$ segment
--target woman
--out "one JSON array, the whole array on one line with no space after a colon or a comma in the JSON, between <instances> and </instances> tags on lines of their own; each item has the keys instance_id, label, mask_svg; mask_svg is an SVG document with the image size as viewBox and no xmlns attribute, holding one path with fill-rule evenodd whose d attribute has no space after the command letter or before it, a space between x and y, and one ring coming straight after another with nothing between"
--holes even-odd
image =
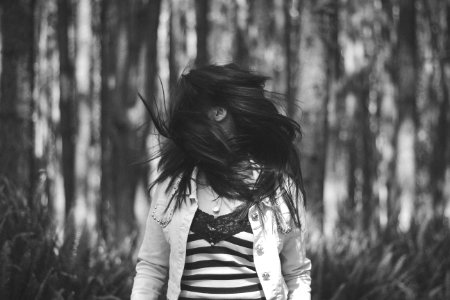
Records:
<instances>
[{"instance_id":1,"label":"woman","mask_svg":"<svg viewBox=\"0 0 450 300\"><path fill-rule=\"evenodd\" d=\"M300 125L279 113L270 94L263 89L267 78L241 69L234 64L221 66L212 65L192 70L180 78L165 120L152 107L147 107L159 133L166 138L161 147L158 178L152 185L153 190L152 207L148 217L143 242L139 252L131 300L158 299L167 286L167 299L310 299L310 260L306 258L304 241L305 227L304 192L299 158L293 142L300 135Z\"/></svg>"}]
</instances>

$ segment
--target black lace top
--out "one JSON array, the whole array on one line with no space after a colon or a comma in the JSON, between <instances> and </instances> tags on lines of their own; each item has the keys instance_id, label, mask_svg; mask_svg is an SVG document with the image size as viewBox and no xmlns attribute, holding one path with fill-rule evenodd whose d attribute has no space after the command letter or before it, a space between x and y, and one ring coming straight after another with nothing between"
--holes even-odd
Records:
<instances>
[{"instance_id":1,"label":"black lace top","mask_svg":"<svg viewBox=\"0 0 450 300\"><path fill-rule=\"evenodd\" d=\"M231 213L221 216L215 217L199 209L197 209L192 222L190 230L213 245L238 233L243 231L252 233L250 223L246 214L242 216L242 209L238 209Z\"/></svg>"}]
</instances>

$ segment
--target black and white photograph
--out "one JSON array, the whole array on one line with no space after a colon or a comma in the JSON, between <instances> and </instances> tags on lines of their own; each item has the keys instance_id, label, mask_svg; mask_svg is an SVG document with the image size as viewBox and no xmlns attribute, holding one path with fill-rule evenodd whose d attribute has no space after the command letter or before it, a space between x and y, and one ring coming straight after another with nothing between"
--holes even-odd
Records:
<instances>
[{"instance_id":1,"label":"black and white photograph","mask_svg":"<svg viewBox=\"0 0 450 300\"><path fill-rule=\"evenodd\" d=\"M225 300L450 300L450 0L0 0L0 300Z\"/></svg>"}]
</instances>

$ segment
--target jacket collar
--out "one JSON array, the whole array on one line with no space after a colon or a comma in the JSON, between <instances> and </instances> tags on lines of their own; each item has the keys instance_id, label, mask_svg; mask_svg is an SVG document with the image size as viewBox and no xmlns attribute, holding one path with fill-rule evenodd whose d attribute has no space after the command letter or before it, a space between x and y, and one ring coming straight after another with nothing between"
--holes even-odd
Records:
<instances>
[{"instance_id":1,"label":"jacket collar","mask_svg":"<svg viewBox=\"0 0 450 300\"><path fill-rule=\"evenodd\" d=\"M197 201L197 187L198 171L199 171L197 166L195 166L192 173L191 180L191 187L190 192L188 196L191 201ZM252 174L252 178L255 182L257 180L260 172L258 170L254 169ZM253 163L253 160L250 161Z\"/></svg>"}]
</instances>

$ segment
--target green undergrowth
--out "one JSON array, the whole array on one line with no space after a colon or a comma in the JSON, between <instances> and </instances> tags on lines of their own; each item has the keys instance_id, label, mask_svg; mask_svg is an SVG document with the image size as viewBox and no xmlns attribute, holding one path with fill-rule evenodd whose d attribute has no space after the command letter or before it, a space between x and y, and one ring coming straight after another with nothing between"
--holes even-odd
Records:
<instances>
[{"instance_id":1,"label":"green undergrowth","mask_svg":"<svg viewBox=\"0 0 450 300\"><path fill-rule=\"evenodd\" d=\"M328 240L323 239L315 245L309 245L309 251L313 264L312 281L313 299L352 300L391 299L400 300L404 299L431 300L450 299L450 230L448 219L433 218L418 224L413 224L408 232L404 233L389 229L369 234L356 231L350 231Z\"/></svg>"},{"instance_id":2,"label":"green undergrowth","mask_svg":"<svg viewBox=\"0 0 450 300\"><path fill-rule=\"evenodd\" d=\"M44 206L28 202L3 179L0 183L0 300L27 300L76 299L85 300L96 299L100 300L127 299L131 288L134 267L132 262L131 253L120 253L100 242L93 247L88 246L89 235L86 231L77 232L69 227L65 227L65 237L63 241L58 243L56 232L52 224L50 215Z\"/></svg>"},{"instance_id":3,"label":"green undergrowth","mask_svg":"<svg viewBox=\"0 0 450 300\"><path fill-rule=\"evenodd\" d=\"M59 243L52 224L50 214L37 200L28 201L4 181L0 181L0 300L6 300L99 299L97 300L129 299L134 273L133 249L125 253L100 241L93 248L88 242L91 237L86 231L78 233L66 227L63 241ZM377 230L369 234L349 229L343 230L335 237L326 239L322 238L308 244L308 253L313 263L312 278L312 300L340 300L403 299L432 300L450 299L450 231L447 219L434 218L419 224L413 224L409 232L403 233L392 230Z\"/></svg>"}]
</instances>

